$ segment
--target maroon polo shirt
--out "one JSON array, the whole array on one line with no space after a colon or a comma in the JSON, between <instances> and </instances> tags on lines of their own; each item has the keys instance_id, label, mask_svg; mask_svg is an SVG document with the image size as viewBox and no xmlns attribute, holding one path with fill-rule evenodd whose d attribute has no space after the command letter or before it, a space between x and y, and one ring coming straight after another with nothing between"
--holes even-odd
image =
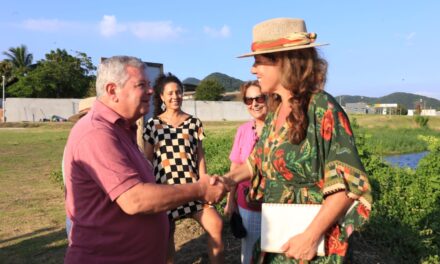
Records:
<instances>
[{"instance_id":1,"label":"maroon polo shirt","mask_svg":"<svg viewBox=\"0 0 440 264\"><path fill-rule=\"evenodd\" d=\"M66 263L165 263L168 243L169 228L166 213L129 215L123 212L115 201L120 195L139 183L144 182L155 183L152 166L146 160L136 144L136 127L130 124L118 114L97 100L87 115L77 122L70 133L65 150L64 167L66 182L66 214L72 221L72 228L65 260Z\"/></svg>"}]
</instances>

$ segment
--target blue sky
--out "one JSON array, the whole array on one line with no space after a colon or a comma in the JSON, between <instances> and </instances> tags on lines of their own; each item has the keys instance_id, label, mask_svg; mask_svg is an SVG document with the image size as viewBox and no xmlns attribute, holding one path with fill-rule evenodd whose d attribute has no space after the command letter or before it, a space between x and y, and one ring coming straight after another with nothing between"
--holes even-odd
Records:
<instances>
[{"instance_id":1,"label":"blue sky","mask_svg":"<svg viewBox=\"0 0 440 264\"><path fill-rule=\"evenodd\" d=\"M138 1L134 0L118 1L60 1L38 1L8 0L0 5L0 52L23 44L27 45L35 60L43 59L45 54L57 48L65 49L71 54L77 51L88 53L96 66L100 58L115 55L130 55L139 57L145 61L163 63L165 71L174 73L180 78L194 77L201 79L214 72L221 72L242 80L253 79L250 70L253 58L237 59L236 56L250 51L253 25L264 20L277 17L296 17L305 19L309 32L316 32L318 36L317 43L331 43L319 49L329 63L329 69L326 90L335 96L340 95L384 96L393 92L410 92L440 99L440 54L438 46L440 42L440 1L431 0L417 1L394 0L384 1L333 1L255 0L251 1L229 0L215 1L203 0ZM1 54L0 59L6 58Z\"/></svg>"}]
</instances>

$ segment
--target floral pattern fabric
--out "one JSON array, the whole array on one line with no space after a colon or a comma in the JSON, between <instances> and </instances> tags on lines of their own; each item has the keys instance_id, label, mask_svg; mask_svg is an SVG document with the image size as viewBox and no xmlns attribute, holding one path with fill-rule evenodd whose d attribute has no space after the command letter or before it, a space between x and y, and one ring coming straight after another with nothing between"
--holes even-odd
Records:
<instances>
[{"instance_id":1,"label":"floral pattern fabric","mask_svg":"<svg viewBox=\"0 0 440 264\"><path fill-rule=\"evenodd\" d=\"M314 95L311 99L308 110L308 117L309 123L306 138L299 144L291 144L288 139L288 126L287 122L276 132L275 127L278 111L268 114L260 140L255 147L247 162L249 167L253 171L252 184L248 199L271 203L322 204L326 196L339 191L345 191L348 197L357 200L344 217L328 230L325 236L326 257L316 257L308 263L342 263L348 247L348 238L353 231L358 229L368 219L372 201L370 184L356 149L352 131L346 114L333 97L325 92L321 92ZM254 263L300 263L299 260L285 258L284 254L261 252L257 242L254 254Z\"/></svg>"}]
</instances>

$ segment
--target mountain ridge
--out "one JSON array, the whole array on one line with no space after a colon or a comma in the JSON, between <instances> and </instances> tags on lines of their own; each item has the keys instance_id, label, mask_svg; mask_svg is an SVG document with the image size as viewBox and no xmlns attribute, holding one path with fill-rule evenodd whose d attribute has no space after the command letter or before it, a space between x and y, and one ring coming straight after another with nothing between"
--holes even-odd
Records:
<instances>
[{"instance_id":1,"label":"mountain ridge","mask_svg":"<svg viewBox=\"0 0 440 264\"><path fill-rule=\"evenodd\" d=\"M393 93L379 97L373 97L357 95L343 95L335 96L335 98L341 105L345 106L346 103L353 103L364 102L371 105L382 103L396 103L401 105L408 109L415 109L417 104L421 104L422 108L427 109L433 108L439 110L440 110L440 100L430 97L411 93L401 92L395 92ZM213 72L201 80L210 79L214 79L221 83L225 89L225 92L229 92L238 91L240 86L244 81L230 76L226 74L218 72ZM192 77L188 77L183 81L196 84L198 80L200 82L197 78Z\"/></svg>"},{"instance_id":2,"label":"mountain ridge","mask_svg":"<svg viewBox=\"0 0 440 264\"><path fill-rule=\"evenodd\" d=\"M425 109L440 109L440 100L433 98L421 95L403 92L396 92L380 97L371 97L356 95L344 95L336 96L335 98L341 105L345 106L346 103L355 103L362 102L366 103L370 105L379 104L389 104L394 103L399 104L403 106L408 109L415 109L417 104L419 104Z\"/></svg>"}]
</instances>

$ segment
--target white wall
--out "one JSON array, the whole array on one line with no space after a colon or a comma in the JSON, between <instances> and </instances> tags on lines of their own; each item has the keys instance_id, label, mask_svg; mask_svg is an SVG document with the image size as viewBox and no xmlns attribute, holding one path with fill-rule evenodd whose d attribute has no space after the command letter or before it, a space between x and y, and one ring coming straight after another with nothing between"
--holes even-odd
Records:
<instances>
[{"instance_id":1,"label":"white wall","mask_svg":"<svg viewBox=\"0 0 440 264\"><path fill-rule=\"evenodd\" d=\"M78 112L78 106L80 99L49 99L15 98L7 98L5 103L6 109L6 122L20 122L25 121L36 122L41 120L44 118L49 118L53 115L57 115L67 119ZM203 121L242 121L251 119L246 107L242 102L232 101L223 101L219 102L215 101L196 101L188 100L183 102L182 109L186 112L199 118ZM154 109L150 109L150 117Z\"/></svg>"},{"instance_id":2,"label":"white wall","mask_svg":"<svg viewBox=\"0 0 440 264\"><path fill-rule=\"evenodd\" d=\"M5 102L5 116L7 122L16 122L27 121L34 122L42 120L44 118L51 118L52 115L60 116L67 119L78 112L78 104L81 99L55 99L33 98L7 98Z\"/></svg>"},{"instance_id":3,"label":"white wall","mask_svg":"<svg viewBox=\"0 0 440 264\"><path fill-rule=\"evenodd\" d=\"M252 117L248 113L246 106L242 102L232 101L193 101L188 100L183 102L182 109L186 112L192 115L198 117L202 121L241 121L248 120Z\"/></svg>"}]
</instances>

